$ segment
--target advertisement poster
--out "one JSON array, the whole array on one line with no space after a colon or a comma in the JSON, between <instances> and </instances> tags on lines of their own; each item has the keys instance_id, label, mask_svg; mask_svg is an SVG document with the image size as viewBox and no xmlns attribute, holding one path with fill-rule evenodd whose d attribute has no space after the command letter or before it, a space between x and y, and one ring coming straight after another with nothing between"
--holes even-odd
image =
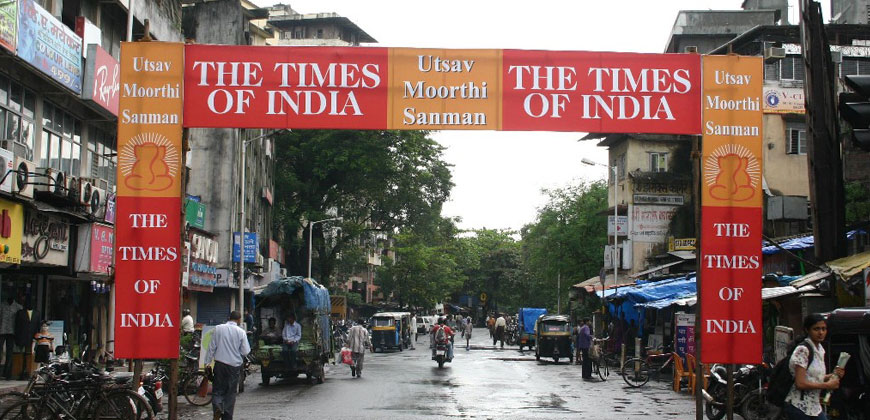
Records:
<instances>
[{"instance_id":1,"label":"advertisement poster","mask_svg":"<svg viewBox=\"0 0 870 420\"><path fill-rule=\"evenodd\" d=\"M762 264L761 245L763 191L761 182L762 166L762 90L763 68L761 57L730 56L705 56L703 60L704 72L704 104L702 152L701 220L700 279L704 286L701 290L701 317L702 363L761 364L762 346L762 312L761 289Z\"/></svg>"},{"instance_id":2,"label":"advertisement poster","mask_svg":"<svg viewBox=\"0 0 870 420\"><path fill-rule=\"evenodd\" d=\"M262 46L264 47L195 45L186 45L185 74L185 127L203 127L440 130L467 130L625 132L676 134L696 134L700 132L700 54L652 54L564 51L489 50Z\"/></svg>"},{"instance_id":3,"label":"advertisement poster","mask_svg":"<svg viewBox=\"0 0 870 420\"><path fill-rule=\"evenodd\" d=\"M144 359L178 358L180 309L182 204L181 195L182 102L180 85L183 78L183 44L177 43L121 43L121 95L119 103L115 254L116 277L115 358ZM152 93L147 95L138 94L140 88ZM174 90L162 89L167 86L180 86Z\"/></svg>"},{"instance_id":4,"label":"advertisement poster","mask_svg":"<svg viewBox=\"0 0 870 420\"><path fill-rule=\"evenodd\" d=\"M88 56L87 65L85 70L84 83L82 94L82 98L94 102L114 115L118 116L118 110L120 94L120 63L106 51L96 44L87 45Z\"/></svg>"},{"instance_id":5,"label":"advertisement poster","mask_svg":"<svg viewBox=\"0 0 870 420\"><path fill-rule=\"evenodd\" d=\"M675 316L676 320L675 325L676 328L675 337L676 342L675 347L677 353L684 358L686 354L690 354L695 355L695 314L676 313Z\"/></svg>"},{"instance_id":6,"label":"advertisement poster","mask_svg":"<svg viewBox=\"0 0 870 420\"><path fill-rule=\"evenodd\" d=\"M17 40L18 10L18 0L7 0L0 2L0 45L14 54L16 50Z\"/></svg>"},{"instance_id":7,"label":"advertisement poster","mask_svg":"<svg viewBox=\"0 0 870 420\"><path fill-rule=\"evenodd\" d=\"M75 93L80 95L82 88L82 39L73 31L32 0L19 0L18 40L17 51L18 56Z\"/></svg>"}]
</instances>

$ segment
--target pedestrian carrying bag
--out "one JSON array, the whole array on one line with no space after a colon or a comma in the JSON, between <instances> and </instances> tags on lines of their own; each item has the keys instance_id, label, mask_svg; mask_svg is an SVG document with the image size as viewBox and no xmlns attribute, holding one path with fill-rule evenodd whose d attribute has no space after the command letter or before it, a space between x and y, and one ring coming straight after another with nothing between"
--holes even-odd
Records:
<instances>
[{"instance_id":1,"label":"pedestrian carrying bag","mask_svg":"<svg viewBox=\"0 0 870 420\"><path fill-rule=\"evenodd\" d=\"M352 365L353 365L352 355L350 349L346 347L343 347L340 352L341 356L341 362L345 364Z\"/></svg>"},{"instance_id":2,"label":"pedestrian carrying bag","mask_svg":"<svg viewBox=\"0 0 870 420\"><path fill-rule=\"evenodd\" d=\"M592 360L596 360L600 358L601 352L600 345L596 344L593 344L589 349L589 353L588 351L589 356Z\"/></svg>"},{"instance_id":3,"label":"pedestrian carrying bag","mask_svg":"<svg viewBox=\"0 0 870 420\"><path fill-rule=\"evenodd\" d=\"M794 384L795 379L789 369L789 364L791 357L798 346L805 346L809 352L807 368L812 364L815 352L806 340L804 340L792 346L787 356L781 360L775 365L771 374L771 378L767 390L767 398L770 403L778 407L783 407L785 403L786 398Z\"/></svg>"}]
</instances>

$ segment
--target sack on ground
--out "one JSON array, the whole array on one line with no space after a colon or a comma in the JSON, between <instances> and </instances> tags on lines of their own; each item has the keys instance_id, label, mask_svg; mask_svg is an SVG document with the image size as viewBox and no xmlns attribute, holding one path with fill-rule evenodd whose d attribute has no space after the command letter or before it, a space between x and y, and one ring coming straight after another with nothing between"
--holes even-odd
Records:
<instances>
[{"instance_id":1,"label":"sack on ground","mask_svg":"<svg viewBox=\"0 0 870 420\"><path fill-rule=\"evenodd\" d=\"M784 406L786 397L794 384L794 378L789 369L789 362L794 351L799 346L805 346L809 351L808 366L813 363L814 351L809 346L806 341L802 341L795 345L791 346L787 356L778 362L773 368L767 392L767 398L770 403L778 407Z\"/></svg>"},{"instance_id":2,"label":"sack on ground","mask_svg":"<svg viewBox=\"0 0 870 420\"><path fill-rule=\"evenodd\" d=\"M352 365L353 363L351 352L350 348L344 347L341 350L341 362L345 364Z\"/></svg>"}]
</instances>

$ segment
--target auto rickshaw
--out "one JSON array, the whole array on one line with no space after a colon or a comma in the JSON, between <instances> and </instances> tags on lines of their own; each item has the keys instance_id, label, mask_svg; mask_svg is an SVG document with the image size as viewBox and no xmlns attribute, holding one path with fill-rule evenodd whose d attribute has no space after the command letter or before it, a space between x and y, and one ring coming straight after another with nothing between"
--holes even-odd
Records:
<instances>
[{"instance_id":1,"label":"auto rickshaw","mask_svg":"<svg viewBox=\"0 0 870 420\"><path fill-rule=\"evenodd\" d=\"M404 312L381 312L373 315L371 319L371 341L375 352L393 349L397 349L401 351L410 346L410 313Z\"/></svg>"},{"instance_id":2,"label":"auto rickshaw","mask_svg":"<svg viewBox=\"0 0 870 420\"><path fill-rule=\"evenodd\" d=\"M328 362L334 361L335 354L330 315L331 309L330 298L327 289L312 279L295 276L282 278L273 281L254 298L256 303L254 311L256 329L253 351L255 362L261 365L261 376L263 385L268 385L272 378L291 378L303 373L311 383L322 383L324 379L324 365ZM281 339L265 336L269 318L276 318L278 330L281 331L287 316L295 313L297 322L302 326L302 334L297 350L294 369L285 364Z\"/></svg>"},{"instance_id":3,"label":"auto rickshaw","mask_svg":"<svg viewBox=\"0 0 870 420\"><path fill-rule=\"evenodd\" d=\"M541 315L538 319L535 329L536 340L535 355L538 361L543 357L552 357L557 364L561 357L568 357L569 361L573 364L573 353L571 347L571 334L572 330L570 322L567 316L561 315Z\"/></svg>"},{"instance_id":4,"label":"auto rickshaw","mask_svg":"<svg viewBox=\"0 0 870 420\"><path fill-rule=\"evenodd\" d=\"M839 388L832 393L830 404L828 408L828 419L870 419L870 360L870 308L839 308L829 314L826 321L828 330L826 341L826 365L830 373L837 364L840 353L845 352L852 355L845 367L845 376L841 379Z\"/></svg>"},{"instance_id":5,"label":"auto rickshaw","mask_svg":"<svg viewBox=\"0 0 870 420\"><path fill-rule=\"evenodd\" d=\"M536 336L535 329L535 324L539 317L547 314L547 309L543 308L520 308L517 316L518 342L521 352L524 346L531 350L535 345Z\"/></svg>"}]
</instances>

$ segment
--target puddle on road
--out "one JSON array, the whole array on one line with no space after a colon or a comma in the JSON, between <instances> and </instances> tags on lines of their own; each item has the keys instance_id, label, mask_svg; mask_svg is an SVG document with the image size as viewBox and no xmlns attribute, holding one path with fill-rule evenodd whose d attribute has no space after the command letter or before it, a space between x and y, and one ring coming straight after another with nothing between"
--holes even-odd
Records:
<instances>
[{"instance_id":1,"label":"puddle on road","mask_svg":"<svg viewBox=\"0 0 870 420\"><path fill-rule=\"evenodd\" d=\"M408 382L412 384L423 385L431 385L440 387L453 388L457 388L462 385L452 382L452 378L443 380L439 379L427 379L416 381Z\"/></svg>"}]
</instances>

